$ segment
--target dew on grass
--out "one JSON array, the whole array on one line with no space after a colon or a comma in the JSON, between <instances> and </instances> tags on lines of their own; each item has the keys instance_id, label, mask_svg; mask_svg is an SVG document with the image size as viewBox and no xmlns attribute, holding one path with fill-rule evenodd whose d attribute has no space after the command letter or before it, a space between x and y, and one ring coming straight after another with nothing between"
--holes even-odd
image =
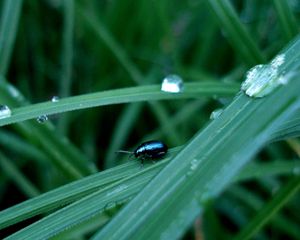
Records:
<instances>
[{"instance_id":1,"label":"dew on grass","mask_svg":"<svg viewBox=\"0 0 300 240\"><path fill-rule=\"evenodd\" d=\"M127 186L123 184L123 185L118 186L118 187L111 191L106 194L107 197L121 192L127 189L129 187Z\"/></svg>"},{"instance_id":2,"label":"dew on grass","mask_svg":"<svg viewBox=\"0 0 300 240\"><path fill-rule=\"evenodd\" d=\"M54 102L59 102L59 97L58 96L54 96L51 98L51 102L56 103Z\"/></svg>"},{"instance_id":3,"label":"dew on grass","mask_svg":"<svg viewBox=\"0 0 300 240\"><path fill-rule=\"evenodd\" d=\"M212 120L216 119L223 113L223 109L217 109L215 110L211 113L210 118Z\"/></svg>"},{"instance_id":4,"label":"dew on grass","mask_svg":"<svg viewBox=\"0 0 300 240\"><path fill-rule=\"evenodd\" d=\"M199 160L195 159L194 158L191 162L191 164L190 168L192 171L196 170L200 162Z\"/></svg>"},{"instance_id":5,"label":"dew on grass","mask_svg":"<svg viewBox=\"0 0 300 240\"><path fill-rule=\"evenodd\" d=\"M263 65L261 64L254 67L250 69L247 73L245 81L242 83L241 88L248 96L256 98L264 97L270 93L280 85L284 85L288 83L289 77L286 75L279 74L279 67L283 64L285 60L285 54L280 54L272 60L270 64Z\"/></svg>"},{"instance_id":6,"label":"dew on grass","mask_svg":"<svg viewBox=\"0 0 300 240\"><path fill-rule=\"evenodd\" d=\"M9 107L5 105L0 105L0 119L3 119L11 116L11 111Z\"/></svg>"},{"instance_id":7,"label":"dew on grass","mask_svg":"<svg viewBox=\"0 0 300 240\"><path fill-rule=\"evenodd\" d=\"M177 75L167 75L163 80L161 87L161 91L173 93L178 93L183 91L183 81L181 77Z\"/></svg>"},{"instance_id":8,"label":"dew on grass","mask_svg":"<svg viewBox=\"0 0 300 240\"><path fill-rule=\"evenodd\" d=\"M46 115L42 115L40 116L36 119L38 123L44 123L48 120L48 116Z\"/></svg>"}]
</instances>

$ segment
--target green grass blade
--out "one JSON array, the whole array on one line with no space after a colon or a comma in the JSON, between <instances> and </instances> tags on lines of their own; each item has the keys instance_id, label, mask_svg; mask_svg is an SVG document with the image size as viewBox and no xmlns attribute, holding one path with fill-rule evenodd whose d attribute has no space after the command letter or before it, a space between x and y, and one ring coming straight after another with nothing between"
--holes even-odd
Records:
<instances>
[{"instance_id":1,"label":"green grass blade","mask_svg":"<svg viewBox=\"0 0 300 240\"><path fill-rule=\"evenodd\" d=\"M73 49L73 43L74 21L74 0L64 0L63 3L64 18L62 46L62 72L60 88L60 97L65 97L69 96L71 91L72 77L72 71ZM62 134L66 134L68 127L68 114L59 119L59 128Z\"/></svg>"},{"instance_id":2,"label":"green grass blade","mask_svg":"<svg viewBox=\"0 0 300 240\"><path fill-rule=\"evenodd\" d=\"M278 14L280 23L283 31L284 32L284 36L287 41L291 40L294 37L299 33L297 22L290 8L289 3L288 1L274 0L273 1L273 3Z\"/></svg>"},{"instance_id":3,"label":"green grass blade","mask_svg":"<svg viewBox=\"0 0 300 240\"><path fill-rule=\"evenodd\" d=\"M195 136L190 142L130 203L109 223L93 239L130 239L157 238L175 239L181 236L196 216L200 213L203 206L208 200L220 194L225 189L232 179L253 155L266 143L272 132L300 106L300 98L298 92L300 82L293 79L290 83L275 91L267 97L260 99L253 99L241 94L227 107L219 118L212 122L202 131ZM292 64L296 62L298 57L300 44L299 38L285 53L287 58L283 68L289 71Z\"/></svg>"},{"instance_id":4,"label":"green grass blade","mask_svg":"<svg viewBox=\"0 0 300 240\"><path fill-rule=\"evenodd\" d=\"M271 137L271 141L277 141L282 140L288 138L296 137L300 136L300 113L298 110L295 115L293 115L290 119L286 121L273 133Z\"/></svg>"},{"instance_id":5,"label":"green grass blade","mask_svg":"<svg viewBox=\"0 0 300 240\"><path fill-rule=\"evenodd\" d=\"M278 160L268 163L249 163L245 168L245 170L242 170L234 179L234 181L242 180L245 181L257 178L257 179L281 174L293 174L298 167L299 169L300 163L299 161L283 160Z\"/></svg>"},{"instance_id":6,"label":"green grass blade","mask_svg":"<svg viewBox=\"0 0 300 240\"><path fill-rule=\"evenodd\" d=\"M27 142L15 135L6 131L1 130L0 133L0 144L7 149L8 149L13 152L23 156L38 163L44 163L49 162L49 160L45 154L39 149L38 148L33 146Z\"/></svg>"},{"instance_id":7,"label":"green grass blade","mask_svg":"<svg viewBox=\"0 0 300 240\"><path fill-rule=\"evenodd\" d=\"M243 188L236 186L229 190L229 192L234 198L242 201L243 205L245 205L250 208L248 211L253 212L257 212L262 208L265 203L264 199L256 194L249 191L244 188ZM299 239L299 230L295 222L282 213L278 212L277 216L272 219L271 222L276 228L280 229L287 234L292 236L295 239ZM249 221L249 219L247 219L241 224L242 223L239 224L245 226ZM240 204L236 202L232 203L232 204L236 206ZM231 213L232 207L227 210ZM232 216L229 212L228 216Z\"/></svg>"},{"instance_id":8,"label":"green grass blade","mask_svg":"<svg viewBox=\"0 0 300 240\"><path fill-rule=\"evenodd\" d=\"M128 163L100 173L92 175L81 180L76 181L51 191L41 195L38 197L24 202L7 209L0 212L0 229L13 224L37 215L43 213L50 211L59 207L65 205L78 199L119 180L130 175L134 174L138 172L140 168L139 164L135 163Z\"/></svg>"},{"instance_id":9,"label":"green grass blade","mask_svg":"<svg viewBox=\"0 0 300 240\"><path fill-rule=\"evenodd\" d=\"M25 120L38 118L38 116L55 114L69 111L89 108L99 106L132 102L155 100L175 99L196 97L219 96L231 96L237 91L239 86L235 84L228 84L208 82L201 83L186 83L184 92L177 94L170 94L160 91L160 85L153 85L110 90L101 92L82 95L61 99L57 102L48 101L43 103L35 104L18 108L12 110L12 115L6 118L0 119L0 126L20 122Z\"/></svg>"},{"instance_id":10,"label":"green grass blade","mask_svg":"<svg viewBox=\"0 0 300 240\"><path fill-rule=\"evenodd\" d=\"M108 185L137 173L140 171L140 165L134 161L96 174L66 185L41 195L38 197L24 202L0 212L0 229L21 221L33 216L53 210L61 206L77 200L101 188L108 186ZM234 181L240 181L267 176L276 175L291 174L295 168L300 168L300 163L296 162L291 162L281 161L281 162L258 164L250 164L245 167ZM166 159L166 161L157 166L161 170L166 165L169 160ZM122 190L119 192L118 201L124 198ZM152 177L154 177L156 173L154 171ZM140 186L139 191L142 190L142 186ZM85 205L89 206L90 202ZM140 182L139 178L136 182ZM147 170L143 173L147 173Z\"/></svg>"},{"instance_id":11,"label":"green grass blade","mask_svg":"<svg viewBox=\"0 0 300 240\"><path fill-rule=\"evenodd\" d=\"M135 121L137 115L139 115L143 105L143 103L138 103L134 104L131 104L125 107L120 117L117 122L113 133L111 138L111 142L108 149L107 154L105 158L105 168L109 168L114 166L118 164L115 162L116 158L116 151L121 149L121 148L129 134L132 128L134 127L133 124Z\"/></svg>"},{"instance_id":12,"label":"green grass blade","mask_svg":"<svg viewBox=\"0 0 300 240\"><path fill-rule=\"evenodd\" d=\"M251 221L234 239L237 240L251 239L258 232L286 203L289 200L294 196L300 188L300 178L298 175L297 177L293 177L288 183L277 192L270 202L267 203L256 215Z\"/></svg>"},{"instance_id":13,"label":"green grass blade","mask_svg":"<svg viewBox=\"0 0 300 240\"><path fill-rule=\"evenodd\" d=\"M14 46L15 40L17 34L19 18L20 18L21 11L23 0L6 0L3 4L0 29L0 74L5 75L6 75L7 71L9 67L11 54ZM4 80L5 79L0 79L0 80Z\"/></svg>"},{"instance_id":14,"label":"green grass blade","mask_svg":"<svg viewBox=\"0 0 300 240\"><path fill-rule=\"evenodd\" d=\"M36 145L42 148L43 151L48 155L50 160L63 172L63 174L72 179L78 179L85 175L95 172L96 170L95 166L91 164L87 158L64 137L57 133L52 125L48 123L46 124L39 124L35 121L36 122L23 122L15 126L17 130L27 137L29 139L35 141ZM1 93L0 96L0 102L4 103L11 107L16 107L22 105L25 101L17 90L10 85L6 83L0 83L0 89Z\"/></svg>"},{"instance_id":15,"label":"green grass blade","mask_svg":"<svg viewBox=\"0 0 300 240\"><path fill-rule=\"evenodd\" d=\"M82 18L84 22L86 22L91 29L94 30L98 38L105 43L106 46L113 52L117 59L125 69L135 83L142 83L142 79L143 79L142 75L139 70L131 61L124 50L122 49L110 33L106 28L104 24L93 14L92 14L86 10L84 10L82 6L77 6L76 10L77 10L79 14Z\"/></svg>"},{"instance_id":16,"label":"green grass blade","mask_svg":"<svg viewBox=\"0 0 300 240\"><path fill-rule=\"evenodd\" d=\"M167 124L172 125L174 129L175 128L181 123L183 123L196 113L195 112L200 110L204 105L208 101L204 100L195 100L189 103L188 103L176 113L172 116L170 120ZM165 125L161 125L158 129L155 130L151 133L145 136L141 142L151 139L159 139L164 135L164 131L163 130L165 127Z\"/></svg>"},{"instance_id":17,"label":"green grass blade","mask_svg":"<svg viewBox=\"0 0 300 240\"><path fill-rule=\"evenodd\" d=\"M19 170L11 160L9 159L4 155L0 152L0 163L1 169L12 181L16 183L20 190L30 198L38 196L40 192Z\"/></svg>"},{"instance_id":18,"label":"green grass blade","mask_svg":"<svg viewBox=\"0 0 300 240\"><path fill-rule=\"evenodd\" d=\"M171 119L163 106L159 104L154 102L155 103L150 103L150 105L152 108L152 110L158 117L160 124L158 125L163 126L164 126L163 130L164 134L170 143L171 145L175 146L182 145L183 143L179 134L176 130L176 129L173 124L168 124L171 120Z\"/></svg>"},{"instance_id":19,"label":"green grass blade","mask_svg":"<svg viewBox=\"0 0 300 240\"><path fill-rule=\"evenodd\" d=\"M231 42L232 47L235 48L236 52L240 53L245 63L247 63L250 67L256 64L265 62L265 57L262 55L257 46L246 29L240 21L236 13L231 4L228 0L209 0L208 3L213 12L222 28L227 32L228 38Z\"/></svg>"},{"instance_id":20,"label":"green grass blade","mask_svg":"<svg viewBox=\"0 0 300 240\"><path fill-rule=\"evenodd\" d=\"M114 183L113 185L98 191L48 216L38 222L31 225L9 236L7 239L46 239L59 233L74 225L90 219L97 214L114 207L119 204L121 204L126 201L139 191L140 188L144 186L153 176L154 173L159 171L159 164L151 165L147 170L143 170L127 178L122 180L121 184L118 182ZM123 194L123 199L118 198L121 190ZM135 181L137 177L139 177L139 181ZM142 173L146 171L145 175Z\"/></svg>"}]
</instances>

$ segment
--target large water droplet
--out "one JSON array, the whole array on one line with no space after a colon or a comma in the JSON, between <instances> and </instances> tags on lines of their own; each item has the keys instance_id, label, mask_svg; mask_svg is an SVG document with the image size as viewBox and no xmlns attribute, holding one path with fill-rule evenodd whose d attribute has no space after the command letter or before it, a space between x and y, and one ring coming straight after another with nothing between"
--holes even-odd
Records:
<instances>
[{"instance_id":1,"label":"large water droplet","mask_svg":"<svg viewBox=\"0 0 300 240\"><path fill-rule=\"evenodd\" d=\"M51 102L59 102L59 97L58 96L54 96L51 98Z\"/></svg>"},{"instance_id":2,"label":"large water droplet","mask_svg":"<svg viewBox=\"0 0 300 240\"><path fill-rule=\"evenodd\" d=\"M245 81L241 84L241 90L245 91L246 94L251 97L264 97L270 93L280 85L288 84L289 77L286 75L279 75L278 68L283 64L285 60L285 54L281 54L272 60L270 64L262 65L258 65L249 70L247 73Z\"/></svg>"},{"instance_id":3,"label":"large water droplet","mask_svg":"<svg viewBox=\"0 0 300 240\"><path fill-rule=\"evenodd\" d=\"M47 121L48 119L47 115L42 115L38 117L37 120L38 123L43 123Z\"/></svg>"},{"instance_id":4,"label":"large water droplet","mask_svg":"<svg viewBox=\"0 0 300 240\"><path fill-rule=\"evenodd\" d=\"M183 91L183 81L181 77L177 75L167 75L163 80L161 87L161 91L173 93L178 93Z\"/></svg>"},{"instance_id":5,"label":"large water droplet","mask_svg":"<svg viewBox=\"0 0 300 240\"><path fill-rule=\"evenodd\" d=\"M9 107L5 105L0 105L0 119L3 119L11 116L11 111Z\"/></svg>"},{"instance_id":6,"label":"large water droplet","mask_svg":"<svg viewBox=\"0 0 300 240\"><path fill-rule=\"evenodd\" d=\"M223 109L217 109L215 110L211 113L210 118L212 120L216 119L223 113Z\"/></svg>"}]
</instances>

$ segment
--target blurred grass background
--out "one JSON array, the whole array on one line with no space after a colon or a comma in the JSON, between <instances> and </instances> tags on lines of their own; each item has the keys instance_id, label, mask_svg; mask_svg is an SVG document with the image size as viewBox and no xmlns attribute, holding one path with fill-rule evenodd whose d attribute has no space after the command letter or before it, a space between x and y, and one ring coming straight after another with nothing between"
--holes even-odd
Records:
<instances>
[{"instance_id":1,"label":"blurred grass background","mask_svg":"<svg viewBox=\"0 0 300 240\"><path fill-rule=\"evenodd\" d=\"M0 27L0 68L3 84L11 84L22 93L24 98L8 105L13 107L33 103L48 101L54 96L61 98L76 95L125 87L160 83L167 74L178 74L187 82L217 81L227 83L238 83L242 81L246 70L255 65L266 62L296 36L299 30L300 2L295 0L285 1L212 1L175 1L119 0L95 1L49 0L35 1L7 0L0 3L1 20ZM183 145L202 127L208 122L211 112L215 109L224 107L232 98L206 97L156 102L148 102L112 105L49 116L49 121L41 125L33 120L0 128L0 194L1 210L85 176L120 164L123 160L114 153L119 149L131 150L144 140L154 138L163 140L171 147ZM205 210L204 217L197 219L183 239L227 239L234 235L251 219L264 203L269 201L285 180L286 176L271 176L235 184ZM280 216L268 224L255 239L299 239L299 200L299 194L286 205ZM300 145L298 139L270 144L256 157L255 162L267 162L280 160L292 163L298 161ZM75 171L67 177L62 170L64 159L73 158L82 171ZM2 237L17 231L38 218L36 217L3 230ZM3 90L0 98L2 106L8 103ZM93 228L77 238L82 239L94 232ZM55 137L48 132L55 126Z\"/></svg>"}]
</instances>

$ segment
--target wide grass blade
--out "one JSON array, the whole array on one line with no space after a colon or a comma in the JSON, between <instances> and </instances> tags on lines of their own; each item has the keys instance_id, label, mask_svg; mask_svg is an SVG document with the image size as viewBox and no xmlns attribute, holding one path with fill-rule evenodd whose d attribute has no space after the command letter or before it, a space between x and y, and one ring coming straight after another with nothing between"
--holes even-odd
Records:
<instances>
[{"instance_id":1,"label":"wide grass blade","mask_svg":"<svg viewBox=\"0 0 300 240\"><path fill-rule=\"evenodd\" d=\"M227 187L231 180L245 164L267 141L274 130L286 119L294 113L296 109L300 107L300 98L298 92L300 82L294 79L285 86L280 88L267 97L260 99L252 99L241 93L225 110L222 115L194 137L190 142L143 190L108 224L93 239L134 239L153 238L174 239L181 236L194 219L201 211L204 204L212 198L220 194ZM285 52L287 59L282 69L289 71L297 62L300 43L299 39Z\"/></svg>"},{"instance_id":2,"label":"wide grass blade","mask_svg":"<svg viewBox=\"0 0 300 240\"><path fill-rule=\"evenodd\" d=\"M76 200L106 186L106 185L111 184L123 178L136 173L139 171L139 166L135 163L129 163L117 167L113 169L102 172L98 174L92 175L83 179L66 185L44 194L38 197L24 202L14 206L1 212L0 213L0 229L28 218L60 207Z\"/></svg>"}]
</instances>

